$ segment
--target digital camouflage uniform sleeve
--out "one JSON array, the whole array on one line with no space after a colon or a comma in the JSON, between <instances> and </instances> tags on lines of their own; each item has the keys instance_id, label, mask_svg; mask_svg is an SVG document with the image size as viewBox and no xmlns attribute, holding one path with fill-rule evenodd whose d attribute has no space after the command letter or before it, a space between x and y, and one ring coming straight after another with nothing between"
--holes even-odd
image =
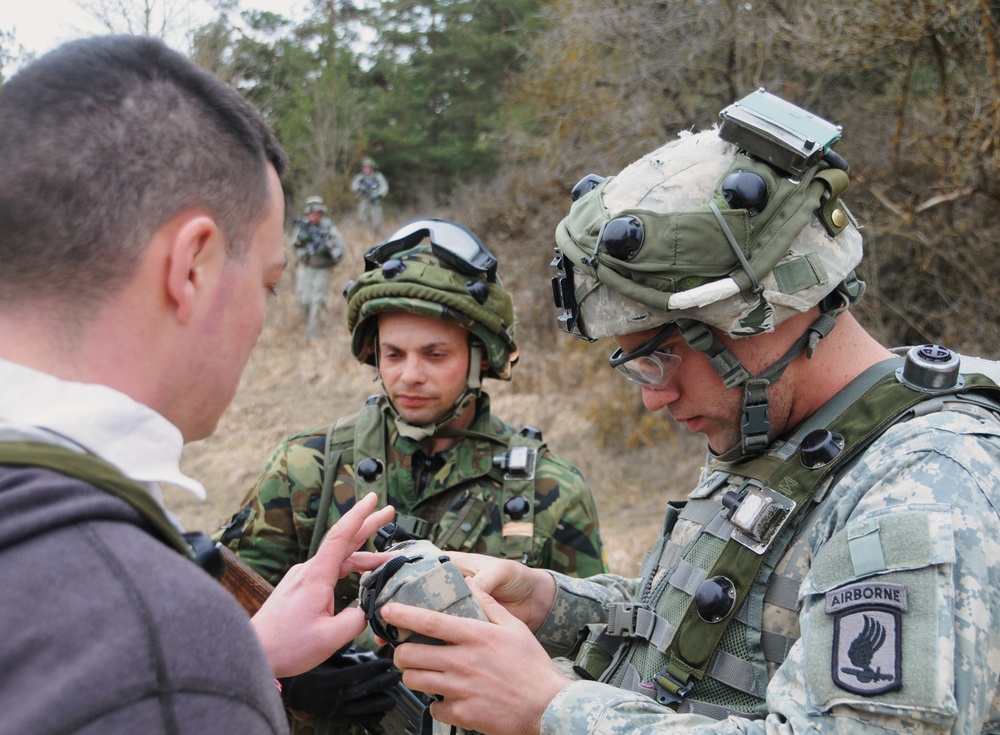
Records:
<instances>
[{"instance_id":1,"label":"digital camouflage uniform sleeve","mask_svg":"<svg viewBox=\"0 0 1000 735\"><path fill-rule=\"evenodd\" d=\"M556 595L547 617L535 635L551 657L566 656L576 641L578 631L590 624L607 622L606 607L613 602L624 602L634 599L641 581L610 574L595 575L585 579L577 579L550 571L556 583Z\"/></svg>"},{"instance_id":2,"label":"digital camouflage uniform sleeve","mask_svg":"<svg viewBox=\"0 0 1000 735\"><path fill-rule=\"evenodd\" d=\"M300 225L296 224L293 230L290 238L290 242L296 257L301 257L305 250L308 240L308 236L304 228Z\"/></svg>"},{"instance_id":3,"label":"digital camouflage uniform sleeve","mask_svg":"<svg viewBox=\"0 0 1000 735\"><path fill-rule=\"evenodd\" d=\"M541 557L531 565L578 577L585 577L606 572L607 566L599 529L597 510L591 489L578 468L561 456L546 451L536 467L535 485L536 499L534 537L543 543Z\"/></svg>"},{"instance_id":4,"label":"digital camouflage uniform sleeve","mask_svg":"<svg viewBox=\"0 0 1000 735\"><path fill-rule=\"evenodd\" d=\"M329 226L330 242L329 247L334 259L339 261L344 255L346 251L346 244L343 235L331 220Z\"/></svg>"},{"instance_id":5,"label":"digital camouflage uniform sleeve","mask_svg":"<svg viewBox=\"0 0 1000 735\"><path fill-rule=\"evenodd\" d=\"M767 686L766 699L769 713L763 720L728 719L719 721L667 711L645 696L588 680L571 683L556 696L543 715L541 733L598 733L612 735L674 732L707 733L1000 733L1000 516L1000 435L994 423L956 412L941 412L894 426L869 449L808 518L813 559L800 591L802 635Z\"/></svg>"},{"instance_id":6,"label":"digital camouflage uniform sleeve","mask_svg":"<svg viewBox=\"0 0 1000 735\"><path fill-rule=\"evenodd\" d=\"M321 471L325 441L326 426L290 437L277 448L231 522L217 537L272 584L277 584L291 566L307 559L316 512L307 513L308 504L318 497L322 484Z\"/></svg>"}]
</instances>

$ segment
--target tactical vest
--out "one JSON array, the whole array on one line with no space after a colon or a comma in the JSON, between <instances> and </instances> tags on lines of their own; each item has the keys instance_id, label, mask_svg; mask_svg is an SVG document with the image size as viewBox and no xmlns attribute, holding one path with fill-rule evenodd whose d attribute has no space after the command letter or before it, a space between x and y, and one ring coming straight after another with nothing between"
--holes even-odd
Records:
<instances>
[{"instance_id":1,"label":"tactical vest","mask_svg":"<svg viewBox=\"0 0 1000 735\"><path fill-rule=\"evenodd\" d=\"M805 569L777 575L774 569L793 545L804 541L799 534L812 509L859 458L863 451L894 423L941 409L1000 413L1000 387L981 374L962 374L963 384L931 395L901 383L896 376L904 361L895 358L869 368L766 455L732 464L718 464L687 502L669 503L661 539L642 561L640 590L633 602L609 605L607 626L593 625L578 649L575 668L581 675L645 694L680 712L700 714L719 720L731 715L754 719L764 717L768 669L782 664L796 638L761 631L764 603L798 614L798 592ZM701 528L681 542L672 539L672 532L682 518Z\"/></svg>"},{"instance_id":2,"label":"tactical vest","mask_svg":"<svg viewBox=\"0 0 1000 735\"><path fill-rule=\"evenodd\" d=\"M388 477L385 421L390 420L385 413L387 397L371 396L352 426L346 417L331 424L326 435L322 491L318 503L317 519L308 556L314 556L327 529L333 485L339 465L353 465L355 469L355 497L359 500L370 492L377 492L379 508L388 504ZM494 500L502 513L502 548L504 557L526 562L531 550L534 534L535 465L546 447L537 428L527 427L507 438L468 430L443 430L439 435L485 440L503 447L504 453L495 456L488 475L502 486L501 496ZM412 537L430 540L445 551L460 549L481 516L488 511L488 503L481 492L470 492L457 512L448 511L440 521L433 523L412 515L397 514L396 524Z\"/></svg>"},{"instance_id":3,"label":"tactical vest","mask_svg":"<svg viewBox=\"0 0 1000 735\"><path fill-rule=\"evenodd\" d=\"M206 534L198 532L181 533L167 517L163 509L141 485L128 478L112 465L97 457L50 444L27 442L0 442L0 465L45 468L83 481L124 501L139 513L147 523L147 530L156 538L197 564L217 579L221 578L226 565L216 545Z\"/></svg>"}]
</instances>

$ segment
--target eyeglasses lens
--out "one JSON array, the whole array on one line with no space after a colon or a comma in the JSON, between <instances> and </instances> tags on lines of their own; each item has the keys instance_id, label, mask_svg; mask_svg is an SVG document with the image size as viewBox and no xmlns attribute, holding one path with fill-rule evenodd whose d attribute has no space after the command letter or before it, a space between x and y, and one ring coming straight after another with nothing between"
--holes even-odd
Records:
<instances>
[{"instance_id":1,"label":"eyeglasses lens","mask_svg":"<svg viewBox=\"0 0 1000 735\"><path fill-rule=\"evenodd\" d=\"M668 384L680 363L681 357L662 347L677 329L676 323L667 323L650 339L636 349L626 353L619 347L609 358L609 364L630 381L644 387L663 388Z\"/></svg>"},{"instance_id":2,"label":"eyeglasses lens","mask_svg":"<svg viewBox=\"0 0 1000 735\"><path fill-rule=\"evenodd\" d=\"M614 367L629 381L644 387L663 388L668 384L680 363L681 357L667 352L657 351L650 355L637 357L632 360L618 364Z\"/></svg>"}]
</instances>

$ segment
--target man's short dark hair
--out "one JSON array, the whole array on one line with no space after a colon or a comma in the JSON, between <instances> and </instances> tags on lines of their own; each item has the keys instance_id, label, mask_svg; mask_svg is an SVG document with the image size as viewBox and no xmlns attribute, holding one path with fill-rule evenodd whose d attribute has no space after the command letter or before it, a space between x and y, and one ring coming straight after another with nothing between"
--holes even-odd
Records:
<instances>
[{"instance_id":1,"label":"man's short dark hair","mask_svg":"<svg viewBox=\"0 0 1000 735\"><path fill-rule=\"evenodd\" d=\"M157 39L131 36L104 36L69 42L27 66L0 87L0 303L17 304L32 298L87 308L124 285L134 273L154 231L186 209L203 209L215 218L228 239L230 256L239 257L269 208L268 162L281 174L286 163L283 151L261 116L236 91Z\"/></svg>"}]
</instances>

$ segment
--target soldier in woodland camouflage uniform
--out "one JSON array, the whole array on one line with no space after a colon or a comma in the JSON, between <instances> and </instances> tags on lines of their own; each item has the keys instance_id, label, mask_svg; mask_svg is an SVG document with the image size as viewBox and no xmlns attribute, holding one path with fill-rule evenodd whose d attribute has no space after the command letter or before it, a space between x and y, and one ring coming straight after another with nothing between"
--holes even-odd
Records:
<instances>
[{"instance_id":1,"label":"soldier in woodland camouflage uniform","mask_svg":"<svg viewBox=\"0 0 1000 735\"><path fill-rule=\"evenodd\" d=\"M962 359L973 370L959 372L957 355L934 345L911 349L905 360L880 346L846 309L864 290L852 272L862 257L862 238L840 196L848 181L846 163L829 150L792 174L724 140L723 129L684 135L606 179L590 176L574 190L574 205L557 230L557 299L565 326L589 338L613 337L620 347L610 362L640 387L648 410L668 409L675 420L706 436L710 452L700 481L684 503L668 503L662 538L643 560L637 580L604 575L582 581L499 562L457 558L493 625L389 603L380 609L386 623L450 643L436 647L407 643L394 652L406 686L442 696L430 708L436 720L491 733L997 733L1000 729L1000 441L996 383L976 371L987 361ZM571 676L551 658L567 655L575 661Z\"/></svg>"},{"instance_id":2,"label":"soldier in woodland camouflage uniform","mask_svg":"<svg viewBox=\"0 0 1000 735\"><path fill-rule=\"evenodd\" d=\"M369 399L359 414L295 435L280 445L222 539L264 576L275 583L291 566L307 558L321 536L360 497L372 490L397 509L396 523L415 537L427 538L444 550L461 550L507 558L577 577L606 572L593 495L577 467L547 449L536 429L519 430L490 413L489 397L480 388L481 376L509 380L516 356L513 301L496 276L495 260L472 233L457 224L433 219L411 223L366 254L366 272L347 287L348 320L354 356L377 367L386 393ZM338 604L349 605L357 599L357 577L337 585ZM333 731L330 722L319 722L316 732Z\"/></svg>"}]
</instances>

